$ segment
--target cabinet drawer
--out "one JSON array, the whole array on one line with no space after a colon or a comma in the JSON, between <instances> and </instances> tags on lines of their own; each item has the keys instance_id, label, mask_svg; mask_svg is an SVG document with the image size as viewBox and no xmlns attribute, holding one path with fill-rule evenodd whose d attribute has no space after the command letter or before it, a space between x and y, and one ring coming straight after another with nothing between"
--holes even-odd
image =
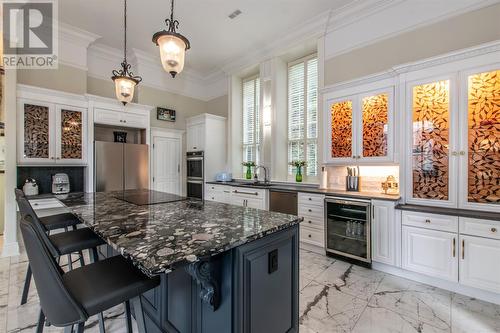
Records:
<instances>
[{"instance_id":1,"label":"cabinet drawer","mask_svg":"<svg viewBox=\"0 0 500 333\"><path fill-rule=\"evenodd\" d=\"M428 229L445 231L450 232L458 232L458 217L452 216L423 213L410 212L404 211L402 215L402 224L404 225L424 228Z\"/></svg>"},{"instance_id":2,"label":"cabinet drawer","mask_svg":"<svg viewBox=\"0 0 500 333\"><path fill-rule=\"evenodd\" d=\"M304 220L304 221L300 224L309 228L312 228L320 230L324 230L324 220L320 218L312 216L303 216Z\"/></svg>"},{"instance_id":3,"label":"cabinet drawer","mask_svg":"<svg viewBox=\"0 0 500 333\"><path fill-rule=\"evenodd\" d=\"M320 230L314 229L301 224L300 229L300 240L304 242L319 246L324 247L324 232Z\"/></svg>"},{"instance_id":4,"label":"cabinet drawer","mask_svg":"<svg viewBox=\"0 0 500 333\"><path fill-rule=\"evenodd\" d=\"M471 218L461 217L459 218L460 224L460 233L468 235L484 237L496 239L500 239L500 222L492 220L484 220Z\"/></svg>"},{"instance_id":5,"label":"cabinet drawer","mask_svg":"<svg viewBox=\"0 0 500 333\"><path fill-rule=\"evenodd\" d=\"M324 215L324 209L322 206L302 205L299 202L298 211L298 215L303 217L306 216L315 217L319 219L323 219Z\"/></svg>"},{"instance_id":6,"label":"cabinet drawer","mask_svg":"<svg viewBox=\"0 0 500 333\"><path fill-rule=\"evenodd\" d=\"M298 204L300 205L304 204L305 205L314 205L323 207L324 205L324 200L325 196L323 195L305 193L299 192L298 195Z\"/></svg>"}]
</instances>

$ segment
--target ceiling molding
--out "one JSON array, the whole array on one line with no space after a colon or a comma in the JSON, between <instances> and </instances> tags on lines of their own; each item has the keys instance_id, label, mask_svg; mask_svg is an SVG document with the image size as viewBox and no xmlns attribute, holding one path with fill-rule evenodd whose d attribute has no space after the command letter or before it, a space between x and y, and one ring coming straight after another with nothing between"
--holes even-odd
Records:
<instances>
[{"instance_id":1,"label":"ceiling molding","mask_svg":"<svg viewBox=\"0 0 500 333\"><path fill-rule=\"evenodd\" d=\"M375 0L359 4L361 0L357 0L352 6L348 6L344 9L345 13L341 13L332 17L329 24L325 38L325 60L362 48L404 33L418 29L465 13L500 3L500 0L477 0L468 5L464 5L457 2L448 3L445 9L440 13L420 11L420 15L416 16L411 8L408 8L408 4L412 5L419 4L410 0ZM370 20L391 23L392 21L392 29L377 31L377 26L368 24ZM381 10L393 9L392 17L398 17L400 23L398 28L396 22L383 16L388 13ZM357 40L351 37L348 41L341 36L356 36ZM360 14L356 16L356 8L358 8ZM364 29L368 26L374 27L368 30Z\"/></svg>"},{"instance_id":2,"label":"ceiling molding","mask_svg":"<svg viewBox=\"0 0 500 333\"><path fill-rule=\"evenodd\" d=\"M59 36L59 63L77 68L85 71L88 69L87 54L87 50L90 44L102 37L92 33L61 22L59 22L58 30Z\"/></svg>"},{"instance_id":3,"label":"ceiling molding","mask_svg":"<svg viewBox=\"0 0 500 333\"><path fill-rule=\"evenodd\" d=\"M308 40L319 38L325 31L330 15L330 10L314 17L307 21L298 25L297 29L289 31L287 35L275 42L245 55L236 59L226 60L227 64L220 69L229 75L233 75L246 69L247 68L258 64L273 57L282 55L292 48L303 43Z\"/></svg>"}]
</instances>

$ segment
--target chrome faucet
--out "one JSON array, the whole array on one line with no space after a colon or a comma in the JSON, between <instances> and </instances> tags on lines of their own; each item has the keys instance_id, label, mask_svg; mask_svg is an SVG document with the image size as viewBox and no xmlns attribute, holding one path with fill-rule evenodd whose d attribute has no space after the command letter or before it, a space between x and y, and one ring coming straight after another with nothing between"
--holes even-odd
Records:
<instances>
[{"instance_id":1,"label":"chrome faucet","mask_svg":"<svg viewBox=\"0 0 500 333\"><path fill-rule=\"evenodd\" d=\"M268 178L268 168L267 168L263 166L256 166L254 170L255 170L254 179L254 183L259 183L258 174L257 176L257 171L260 167L261 168L264 170L264 183L267 184L270 182Z\"/></svg>"}]
</instances>

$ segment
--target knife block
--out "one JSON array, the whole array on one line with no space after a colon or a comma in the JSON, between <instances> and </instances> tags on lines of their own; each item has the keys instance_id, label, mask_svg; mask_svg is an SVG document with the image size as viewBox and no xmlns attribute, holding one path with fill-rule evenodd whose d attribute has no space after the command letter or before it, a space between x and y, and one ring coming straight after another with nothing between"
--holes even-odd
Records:
<instances>
[{"instance_id":1,"label":"knife block","mask_svg":"<svg viewBox=\"0 0 500 333\"><path fill-rule=\"evenodd\" d=\"M360 177L358 176L346 176L346 191L355 191L359 192L360 184Z\"/></svg>"}]
</instances>

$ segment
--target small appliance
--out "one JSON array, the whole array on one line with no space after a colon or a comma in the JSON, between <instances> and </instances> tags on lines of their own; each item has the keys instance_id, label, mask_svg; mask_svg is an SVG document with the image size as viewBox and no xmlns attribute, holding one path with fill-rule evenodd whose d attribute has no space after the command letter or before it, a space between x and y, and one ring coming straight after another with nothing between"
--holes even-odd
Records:
<instances>
[{"instance_id":1,"label":"small appliance","mask_svg":"<svg viewBox=\"0 0 500 333\"><path fill-rule=\"evenodd\" d=\"M52 176L52 193L55 194L66 194L70 192L70 187L69 178L67 174L63 173L58 173Z\"/></svg>"},{"instance_id":2,"label":"small appliance","mask_svg":"<svg viewBox=\"0 0 500 333\"><path fill-rule=\"evenodd\" d=\"M23 191L26 196L31 196L38 195L39 193L39 188L37 183L35 179L31 178L27 178L25 181L23 188Z\"/></svg>"},{"instance_id":3,"label":"small appliance","mask_svg":"<svg viewBox=\"0 0 500 333\"><path fill-rule=\"evenodd\" d=\"M232 173L226 172L220 172L216 174L216 181L224 182L228 182L232 181Z\"/></svg>"}]
</instances>

